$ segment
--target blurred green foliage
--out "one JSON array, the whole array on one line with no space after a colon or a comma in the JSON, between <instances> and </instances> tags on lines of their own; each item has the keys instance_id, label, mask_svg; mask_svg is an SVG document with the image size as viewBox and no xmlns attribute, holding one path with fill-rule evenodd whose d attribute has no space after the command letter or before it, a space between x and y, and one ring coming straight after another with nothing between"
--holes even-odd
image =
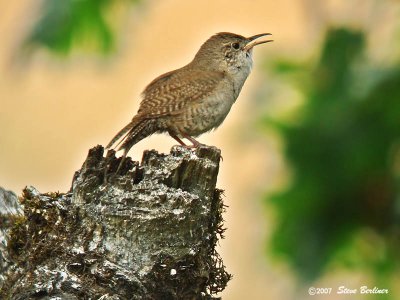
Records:
<instances>
[{"instance_id":1,"label":"blurred green foliage","mask_svg":"<svg viewBox=\"0 0 400 300\"><path fill-rule=\"evenodd\" d=\"M300 89L305 100L299 112L299 117L294 125L267 118L265 123L279 132L284 142L284 155L291 172L290 183L280 192L266 199L276 208L277 224L272 236L271 247L273 253L286 259L302 280L313 280L333 266L346 267L369 272L376 281L387 278L400 270L400 181L400 64L383 69L375 69L367 63L364 55L365 37L363 33L342 28L328 30L317 62L300 64L289 61L279 61L276 65L275 72ZM383 287L389 287L387 281ZM371 77L375 80L365 80Z\"/></svg>"},{"instance_id":2,"label":"blurred green foliage","mask_svg":"<svg viewBox=\"0 0 400 300\"><path fill-rule=\"evenodd\" d=\"M26 49L33 50L39 47L44 47L57 54L68 54L73 48L87 49L105 54L109 53L115 48L115 39L111 24L107 14L117 0L64 0L60 1L54 0L44 0L40 11L41 15L26 39L24 45ZM138 0L118 0L128 2L138 2Z\"/></svg>"}]
</instances>

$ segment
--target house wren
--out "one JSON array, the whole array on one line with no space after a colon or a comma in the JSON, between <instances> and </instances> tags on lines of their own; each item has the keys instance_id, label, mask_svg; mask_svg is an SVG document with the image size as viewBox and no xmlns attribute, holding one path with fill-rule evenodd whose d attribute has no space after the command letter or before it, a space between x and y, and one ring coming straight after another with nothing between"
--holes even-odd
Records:
<instances>
[{"instance_id":1,"label":"house wren","mask_svg":"<svg viewBox=\"0 0 400 300\"><path fill-rule=\"evenodd\" d=\"M221 32L209 38L201 47L191 62L182 68L166 73L156 78L147 86L142 94L142 100L137 114L133 117L132 121L116 134L106 148L111 148L117 141L122 139L116 146L121 144L118 150L124 150L123 158L133 145L152 134L167 132L183 146L196 147L201 144L193 138L201 134L216 128L223 122L237 98L247 77L251 73L252 63L252 50L255 45L271 42L271 40L255 41L260 37L270 35L269 33L255 35L247 38L233 33ZM188 139L193 144L188 146L181 139Z\"/></svg>"}]
</instances>

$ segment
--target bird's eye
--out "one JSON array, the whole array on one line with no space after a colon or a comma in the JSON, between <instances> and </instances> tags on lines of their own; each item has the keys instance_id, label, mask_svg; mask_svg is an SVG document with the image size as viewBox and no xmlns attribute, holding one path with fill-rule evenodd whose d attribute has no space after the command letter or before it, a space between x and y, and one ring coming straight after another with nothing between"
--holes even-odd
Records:
<instances>
[{"instance_id":1,"label":"bird's eye","mask_svg":"<svg viewBox=\"0 0 400 300\"><path fill-rule=\"evenodd\" d=\"M237 42L233 43L231 44L233 45L231 45L233 49L238 50L240 48L240 44Z\"/></svg>"}]
</instances>

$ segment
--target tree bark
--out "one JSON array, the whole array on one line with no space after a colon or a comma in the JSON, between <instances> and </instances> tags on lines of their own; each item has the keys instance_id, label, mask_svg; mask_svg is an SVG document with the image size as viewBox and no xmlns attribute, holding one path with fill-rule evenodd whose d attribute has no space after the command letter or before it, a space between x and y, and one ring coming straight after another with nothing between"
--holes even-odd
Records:
<instances>
[{"instance_id":1,"label":"tree bark","mask_svg":"<svg viewBox=\"0 0 400 300\"><path fill-rule=\"evenodd\" d=\"M100 145L89 151L88 156L81 169L75 173L70 191L66 193L41 193L32 187L25 187L20 202L24 208L22 212L14 194L12 205L4 201L4 194L0 193L0 242L0 299L203 299L215 299L214 295L223 290L231 277L225 270L222 260L215 249L217 241L223 235L222 218L224 207L221 197L222 191L216 188L221 151L213 147L202 146L193 151L179 146L173 147L169 155L160 154L155 151L145 151L140 164L127 159L120 165L121 159L115 157L115 152L110 150L104 158L104 150Z\"/></svg>"}]
</instances>

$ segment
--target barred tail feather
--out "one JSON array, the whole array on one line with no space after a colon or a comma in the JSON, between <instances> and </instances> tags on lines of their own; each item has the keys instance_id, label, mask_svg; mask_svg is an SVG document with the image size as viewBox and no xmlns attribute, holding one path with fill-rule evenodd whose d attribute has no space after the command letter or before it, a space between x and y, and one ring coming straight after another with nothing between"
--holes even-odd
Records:
<instances>
[{"instance_id":1,"label":"barred tail feather","mask_svg":"<svg viewBox=\"0 0 400 300\"><path fill-rule=\"evenodd\" d=\"M130 148L141 140L149 136L157 131L157 129L155 125L155 120L149 119L143 119L135 126L131 128L122 141L123 141L122 145L117 149L120 150L124 149L124 156L130 149Z\"/></svg>"},{"instance_id":2,"label":"barred tail feather","mask_svg":"<svg viewBox=\"0 0 400 300\"><path fill-rule=\"evenodd\" d=\"M132 146L144 138L152 134L157 131L155 127L155 122L151 119L145 119L139 116L135 116L130 123L120 130L107 146L106 148L111 148L113 147L119 150L124 149L124 157ZM122 143L122 144L119 148L118 146Z\"/></svg>"},{"instance_id":3,"label":"barred tail feather","mask_svg":"<svg viewBox=\"0 0 400 300\"><path fill-rule=\"evenodd\" d=\"M112 148L115 143L124 135L125 135L125 137L121 140L123 140L127 137L126 136L125 134L134 127L136 122L133 121L128 124L116 134L113 138L108 144L106 147L108 149Z\"/></svg>"}]
</instances>

